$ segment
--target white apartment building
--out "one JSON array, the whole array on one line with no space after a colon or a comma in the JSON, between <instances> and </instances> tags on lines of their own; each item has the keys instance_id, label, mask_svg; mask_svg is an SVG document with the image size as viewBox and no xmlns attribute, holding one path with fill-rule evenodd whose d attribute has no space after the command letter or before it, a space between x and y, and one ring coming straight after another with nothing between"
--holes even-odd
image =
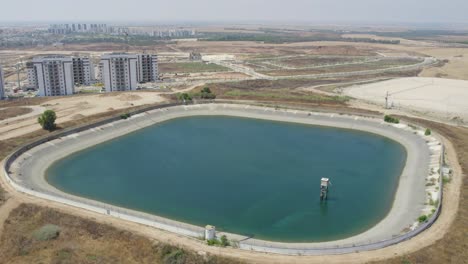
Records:
<instances>
[{"instance_id":1,"label":"white apartment building","mask_svg":"<svg viewBox=\"0 0 468 264\"><path fill-rule=\"evenodd\" d=\"M157 55L145 54L138 54L137 57L137 73L138 77L137 81L140 83L153 82L157 81L159 79L158 64L158 57Z\"/></svg>"},{"instance_id":2,"label":"white apartment building","mask_svg":"<svg viewBox=\"0 0 468 264\"><path fill-rule=\"evenodd\" d=\"M39 91L39 96L51 96L72 95L74 91L73 62L73 58L60 55L50 55L48 56L35 57L32 61L32 68L28 70L28 74L35 74L35 78L37 82L37 87ZM34 77L32 76L27 78L34 83Z\"/></svg>"},{"instance_id":3,"label":"white apartment building","mask_svg":"<svg viewBox=\"0 0 468 264\"><path fill-rule=\"evenodd\" d=\"M136 90L138 81L137 66L138 57L139 56L125 53L114 53L110 54L106 54L101 57L100 67L102 67L101 75L104 85L106 92Z\"/></svg>"},{"instance_id":4,"label":"white apartment building","mask_svg":"<svg viewBox=\"0 0 468 264\"><path fill-rule=\"evenodd\" d=\"M95 77L94 70L94 66L92 62L89 57L81 57L77 56L72 58L73 62L73 70L74 84L77 85L85 85L87 86L92 84Z\"/></svg>"},{"instance_id":5,"label":"white apartment building","mask_svg":"<svg viewBox=\"0 0 468 264\"><path fill-rule=\"evenodd\" d=\"M4 84L5 82L4 75L1 64L0 66L0 100L4 98L5 98L5 93Z\"/></svg>"}]
</instances>

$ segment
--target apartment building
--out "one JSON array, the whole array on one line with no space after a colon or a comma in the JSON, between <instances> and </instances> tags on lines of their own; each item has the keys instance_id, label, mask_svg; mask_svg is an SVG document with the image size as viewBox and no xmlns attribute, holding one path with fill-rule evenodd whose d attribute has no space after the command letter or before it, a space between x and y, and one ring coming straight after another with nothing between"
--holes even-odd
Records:
<instances>
[{"instance_id":1,"label":"apartment building","mask_svg":"<svg viewBox=\"0 0 468 264\"><path fill-rule=\"evenodd\" d=\"M136 90L138 81L138 56L136 55L124 53L113 53L109 54L106 54L101 57L100 66L102 70L101 73L101 77L103 81L106 92Z\"/></svg>"},{"instance_id":2,"label":"apartment building","mask_svg":"<svg viewBox=\"0 0 468 264\"><path fill-rule=\"evenodd\" d=\"M5 93L4 84L5 82L3 70L1 64L0 67L0 100L4 98L5 98Z\"/></svg>"},{"instance_id":3,"label":"apartment building","mask_svg":"<svg viewBox=\"0 0 468 264\"><path fill-rule=\"evenodd\" d=\"M50 55L48 56L35 57L32 61L32 69L28 68L28 74L34 75L36 76L28 76L28 79L33 82L36 80L39 92L39 96L53 96L72 95L74 91L73 62L72 56L70 57L59 55Z\"/></svg>"},{"instance_id":4,"label":"apartment building","mask_svg":"<svg viewBox=\"0 0 468 264\"><path fill-rule=\"evenodd\" d=\"M29 83L29 87L36 89L38 89L37 74L36 66L35 68L33 62L27 62L26 64L28 83Z\"/></svg>"},{"instance_id":5,"label":"apartment building","mask_svg":"<svg viewBox=\"0 0 468 264\"><path fill-rule=\"evenodd\" d=\"M158 57L157 55L145 54L138 54L137 57L137 73L138 77L137 81L140 83L153 82L157 81L159 79L158 64Z\"/></svg>"},{"instance_id":6,"label":"apartment building","mask_svg":"<svg viewBox=\"0 0 468 264\"><path fill-rule=\"evenodd\" d=\"M93 82L95 78L94 70L94 66L92 62L89 57L82 57L76 56L72 58L73 62L73 72L74 84L77 85L91 85Z\"/></svg>"}]
</instances>

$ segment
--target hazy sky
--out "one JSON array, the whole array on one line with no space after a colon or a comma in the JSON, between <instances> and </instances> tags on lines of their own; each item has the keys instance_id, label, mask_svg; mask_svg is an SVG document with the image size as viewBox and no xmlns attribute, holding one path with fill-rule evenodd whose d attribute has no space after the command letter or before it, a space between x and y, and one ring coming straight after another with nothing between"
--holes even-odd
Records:
<instances>
[{"instance_id":1,"label":"hazy sky","mask_svg":"<svg viewBox=\"0 0 468 264\"><path fill-rule=\"evenodd\" d=\"M431 22L444 23L459 22L464 23L468 22L468 0L163 0L19 0L0 0L0 21L7 21L121 21L263 21L278 21L283 22L292 21L319 21L330 22L334 21L355 22Z\"/></svg>"}]
</instances>

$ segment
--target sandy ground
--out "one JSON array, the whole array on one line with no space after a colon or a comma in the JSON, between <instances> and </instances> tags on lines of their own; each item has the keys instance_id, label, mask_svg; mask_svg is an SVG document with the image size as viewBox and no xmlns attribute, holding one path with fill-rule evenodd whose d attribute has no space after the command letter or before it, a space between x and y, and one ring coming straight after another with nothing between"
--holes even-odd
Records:
<instances>
[{"instance_id":1,"label":"sandy ground","mask_svg":"<svg viewBox=\"0 0 468 264\"><path fill-rule=\"evenodd\" d=\"M450 120L461 118L468 122L468 81L433 78L424 78L416 77L414 78L403 78L363 85L357 85L344 89L344 94L360 99L380 104L385 107L385 95L389 92L389 103L393 108L400 109L406 108L424 113L425 115L438 117Z\"/></svg>"},{"instance_id":2,"label":"sandy ground","mask_svg":"<svg viewBox=\"0 0 468 264\"><path fill-rule=\"evenodd\" d=\"M41 106L21 106L24 108L28 108L32 109L32 112L22 115L5 119L0 121L0 126L7 125L7 124L17 122L15 121L26 119L32 117L36 117L44 111L46 110L46 108Z\"/></svg>"},{"instance_id":3,"label":"sandy ground","mask_svg":"<svg viewBox=\"0 0 468 264\"><path fill-rule=\"evenodd\" d=\"M459 199L461 179L461 169L458 162L456 154L451 144L444 139L444 143L446 146L448 161L453 164L454 176L451 184L446 187L444 192L443 207L442 213L437 221L431 228L412 239L393 246L378 250L341 255L327 256L285 256L244 251L227 248L222 248L210 247L200 241L166 232L156 229L107 217L102 215L66 206L60 203L50 202L17 192L4 182L4 178L0 177L2 187L10 193L12 199L18 202L28 202L37 204L43 206L51 206L60 210L66 212L112 225L116 227L131 231L154 239L171 243L191 249L195 251L206 252L214 254L220 254L231 257L238 258L254 263L361 263L371 261L381 260L398 256L402 256L430 245L435 241L441 238L449 228L456 215ZM3 206L0 210L4 211Z\"/></svg>"},{"instance_id":4,"label":"sandy ground","mask_svg":"<svg viewBox=\"0 0 468 264\"><path fill-rule=\"evenodd\" d=\"M127 92L123 93L96 94L90 95L79 95L59 98L48 101L42 105L41 110L47 109L51 109L55 111L57 115L57 123L60 123L104 112L148 104L163 102L165 100L158 93L152 92ZM24 116L17 117L10 122L0 122L0 140L4 140L23 135L41 129L37 121L37 117L42 111L35 111Z\"/></svg>"}]
</instances>

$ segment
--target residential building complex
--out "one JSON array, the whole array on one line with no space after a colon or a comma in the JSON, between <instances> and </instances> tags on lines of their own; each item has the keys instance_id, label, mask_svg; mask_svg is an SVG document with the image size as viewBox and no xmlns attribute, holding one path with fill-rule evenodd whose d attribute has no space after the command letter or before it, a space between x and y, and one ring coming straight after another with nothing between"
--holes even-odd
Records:
<instances>
[{"instance_id":1,"label":"residential building complex","mask_svg":"<svg viewBox=\"0 0 468 264\"><path fill-rule=\"evenodd\" d=\"M157 81L159 79L158 66L158 57L157 55L145 54L138 54L137 57L138 61L137 62L137 73L138 77L137 81L140 83L153 82Z\"/></svg>"},{"instance_id":2,"label":"residential building complex","mask_svg":"<svg viewBox=\"0 0 468 264\"><path fill-rule=\"evenodd\" d=\"M111 54L106 54L101 57L100 67L102 67L101 75L104 85L106 92L120 91L133 90L137 90L138 76L137 70L138 64L138 57L137 55L122 53L113 53Z\"/></svg>"},{"instance_id":3,"label":"residential building complex","mask_svg":"<svg viewBox=\"0 0 468 264\"><path fill-rule=\"evenodd\" d=\"M5 98L5 94L4 83L5 83L3 70L2 71L2 67L0 64L0 100L4 98Z\"/></svg>"},{"instance_id":4,"label":"residential building complex","mask_svg":"<svg viewBox=\"0 0 468 264\"><path fill-rule=\"evenodd\" d=\"M108 33L109 29L107 25L105 24L53 24L49 26L48 32L54 34L60 34L81 33Z\"/></svg>"},{"instance_id":5,"label":"residential building complex","mask_svg":"<svg viewBox=\"0 0 468 264\"><path fill-rule=\"evenodd\" d=\"M35 74L35 76L28 77L29 80L37 80L37 87L39 91L39 96L51 96L72 95L74 92L73 61L72 57L70 57L59 55L51 55L47 56L35 57L32 62L32 69L28 69L28 74Z\"/></svg>"},{"instance_id":6,"label":"residential building complex","mask_svg":"<svg viewBox=\"0 0 468 264\"><path fill-rule=\"evenodd\" d=\"M91 85L95 78L94 71L94 66L92 62L89 57L74 57L72 58L73 62L73 70L74 84L77 85Z\"/></svg>"},{"instance_id":7,"label":"residential building complex","mask_svg":"<svg viewBox=\"0 0 468 264\"><path fill-rule=\"evenodd\" d=\"M28 81L29 85L29 87L33 88L38 89L37 74L36 66L35 68L33 62L27 62L26 64Z\"/></svg>"}]
</instances>

